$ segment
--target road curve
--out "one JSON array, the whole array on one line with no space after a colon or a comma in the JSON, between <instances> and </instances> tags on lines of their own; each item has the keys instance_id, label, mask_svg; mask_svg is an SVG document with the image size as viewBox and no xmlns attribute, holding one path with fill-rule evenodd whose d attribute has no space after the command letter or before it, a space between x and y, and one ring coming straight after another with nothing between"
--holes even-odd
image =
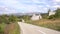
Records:
<instances>
[{"instance_id":1,"label":"road curve","mask_svg":"<svg viewBox=\"0 0 60 34\"><path fill-rule=\"evenodd\" d=\"M60 34L60 32L58 31L53 30L46 28L41 27L30 24L25 23L21 22L18 22L19 25L21 30L21 34Z\"/></svg>"}]
</instances>

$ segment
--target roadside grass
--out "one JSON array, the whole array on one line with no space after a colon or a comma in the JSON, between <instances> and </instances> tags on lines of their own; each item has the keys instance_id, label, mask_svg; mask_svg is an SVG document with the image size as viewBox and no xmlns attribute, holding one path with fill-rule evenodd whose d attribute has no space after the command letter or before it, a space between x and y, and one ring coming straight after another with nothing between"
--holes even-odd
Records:
<instances>
[{"instance_id":1,"label":"roadside grass","mask_svg":"<svg viewBox=\"0 0 60 34\"><path fill-rule=\"evenodd\" d=\"M20 34L20 29L18 24L16 23L10 23L12 24L7 24L6 28L5 29L5 33L12 34Z\"/></svg>"},{"instance_id":2,"label":"roadside grass","mask_svg":"<svg viewBox=\"0 0 60 34\"><path fill-rule=\"evenodd\" d=\"M26 23L28 23L39 26L49 28L55 30L60 31L60 19L53 20L43 19L41 20L34 21L28 20L26 20Z\"/></svg>"},{"instance_id":3,"label":"roadside grass","mask_svg":"<svg viewBox=\"0 0 60 34\"><path fill-rule=\"evenodd\" d=\"M16 23L12 26L16 26L12 29L10 29L9 34L20 34L20 29L18 24Z\"/></svg>"},{"instance_id":4,"label":"roadside grass","mask_svg":"<svg viewBox=\"0 0 60 34\"><path fill-rule=\"evenodd\" d=\"M20 34L20 29L18 23L13 23L9 24L1 23L0 26L0 34Z\"/></svg>"},{"instance_id":5,"label":"roadside grass","mask_svg":"<svg viewBox=\"0 0 60 34\"><path fill-rule=\"evenodd\" d=\"M0 26L0 34L4 34L4 29L6 25L7 24L1 23Z\"/></svg>"},{"instance_id":6,"label":"roadside grass","mask_svg":"<svg viewBox=\"0 0 60 34\"><path fill-rule=\"evenodd\" d=\"M5 15L1 15L0 18L0 34L20 34L20 28L17 22L18 22L18 18L17 17L13 15L9 16Z\"/></svg>"}]
</instances>

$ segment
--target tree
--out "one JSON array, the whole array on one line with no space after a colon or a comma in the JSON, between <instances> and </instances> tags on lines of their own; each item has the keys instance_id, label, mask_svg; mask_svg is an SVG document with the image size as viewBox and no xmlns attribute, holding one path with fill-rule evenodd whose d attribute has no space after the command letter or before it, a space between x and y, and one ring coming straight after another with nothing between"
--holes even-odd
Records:
<instances>
[{"instance_id":1,"label":"tree","mask_svg":"<svg viewBox=\"0 0 60 34\"><path fill-rule=\"evenodd\" d=\"M56 19L54 18L60 18L60 8L56 8L58 9L54 11L56 12L55 15L53 15L49 16L49 19L54 19L52 18Z\"/></svg>"},{"instance_id":2,"label":"tree","mask_svg":"<svg viewBox=\"0 0 60 34\"><path fill-rule=\"evenodd\" d=\"M0 16L0 23L7 23L8 21L7 15L4 15Z\"/></svg>"},{"instance_id":3,"label":"tree","mask_svg":"<svg viewBox=\"0 0 60 34\"><path fill-rule=\"evenodd\" d=\"M55 17L57 18L60 18L60 8L57 8L58 9L54 11L56 11Z\"/></svg>"},{"instance_id":4,"label":"tree","mask_svg":"<svg viewBox=\"0 0 60 34\"><path fill-rule=\"evenodd\" d=\"M12 15L10 16L9 17L9 21L10 23L14 23L18 21L18 18L16 16Z\"/></svg>"},{"instance_id":5,"label":"tree","mask_svg":"<svg viewBox=\"0 0 60 34\"><path fill-rule=\"evenodd\" d=\"M51 11L49 8L48 13L49 16L49 12Z\"/></svg>"}]
</instances>

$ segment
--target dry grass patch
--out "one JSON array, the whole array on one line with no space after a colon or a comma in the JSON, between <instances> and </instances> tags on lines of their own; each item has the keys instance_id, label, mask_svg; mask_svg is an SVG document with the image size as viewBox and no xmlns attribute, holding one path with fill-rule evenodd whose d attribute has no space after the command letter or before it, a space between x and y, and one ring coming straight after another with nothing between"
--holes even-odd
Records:
<instances>
[{"instance_id":1,"label":"dry grass patch","mask_svg":"<svg viewBox=\"0 0 60 34\"><path fill-rule=\"evenodd\" d=\"M20 29L17 23L10 23L12 24L7 24L4 31L5 34L20 34Z\"/></svg>"},{"instance_id":2,"label":"dry grass patch","mask_svg":"<svg viewBox=\"0 0 60 34\"><path fill-rule=\"evenodd\" d=\"M53 20L43 19L42 20L32 21L28 22L28 23L40 26L52 29L59 31L60 31L60 19Z\"/></svg>"}]
</instances>

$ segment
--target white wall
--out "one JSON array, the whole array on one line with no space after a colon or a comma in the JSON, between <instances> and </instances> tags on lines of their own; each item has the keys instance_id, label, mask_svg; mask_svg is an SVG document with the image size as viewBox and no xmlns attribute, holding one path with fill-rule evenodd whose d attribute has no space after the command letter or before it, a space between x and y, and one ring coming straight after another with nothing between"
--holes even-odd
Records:
<instances>
[{"instance_id":1,"label":"white wall","mask_svg":"<svg viewBox=\"0 0 60 34\"><path fill-rule=\"evenodd\" d=\"M51 12L53 11L49 12L49 16L54 15L55 15L56 12Z\"/></svg>"},{"instance_id":2,"label":"white wall","mask_svg":"<svg viewBox=\"0 0 60 34\"><path fill-rule=\"evenodd\" d=\"M31 20L37 20L42 19L42 16L40 15L36 15L34 14L31 18Z\"/></svg>"}]
</instances>

